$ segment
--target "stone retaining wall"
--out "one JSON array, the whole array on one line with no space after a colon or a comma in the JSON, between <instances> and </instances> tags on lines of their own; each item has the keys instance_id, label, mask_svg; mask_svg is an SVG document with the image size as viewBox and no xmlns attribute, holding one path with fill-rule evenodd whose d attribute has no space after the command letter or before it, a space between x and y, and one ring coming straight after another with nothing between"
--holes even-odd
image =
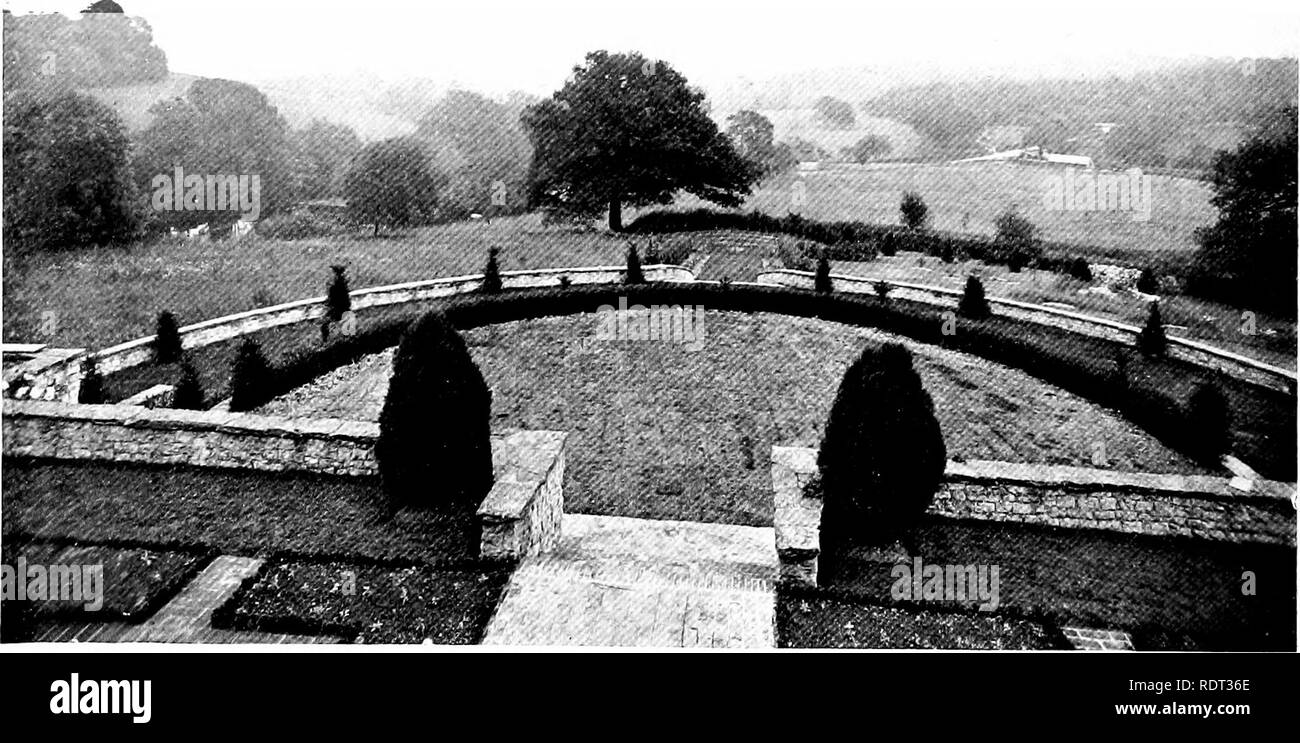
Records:
<instances>
[{"instance_id":1,"label":"stone retaining wall","mask_svg":"<svg viewBox=\"0 0 1300 743\"><path fill-rule=\"evenodd\" d=\"M134 405L83 405L49 402L7 400L3 402L3 456L220 467L269 471L293 471L345 476L376 476L379 470L372 450L379 436L377 423L326 419L293 419L226 412L155 409ZM546 431L513 431L492 435L495 483L479 509L482 557L496 559L513 559L551 549L558 543L563 504L566 434Z\"/></svg>"},{"instance_id":2,"label":"stone retaining wall","mask_svg":"<svg viewBox=\"0 0 1300 743\"><path fill-rule=\"evenodd\" d=\"M151 408L170 408L173 404L176 386L166 384L158 384L144 390L121 401L120 405L133 405Z\"/></svg>"},{"instance_id":3,"label":"stone retaining wall","mask_svg":"<svg viewBox=\"0 0 1300 743\"><path fill-rule=\"evenodd\" d=\"M318 320L325 315L325 297L315 297L208 320L179 328L182 347L188 349L214 344L270 328ZM360 312L370 308L435 299L476 291L482 283L482 275L468 275L361 289L351 293L353 310ZM502 272L505 288L533 288L560 285L563 276L573 284L616 284L622 281L625 268L621 266L600 266ZM99 372L105 375L150 362L152 358L154 336L147 336L98 351L95 355ZM77 353L43 366L38 372L38 384L51 389L57 380L73 374L79 380L81 364L87 354L78 348ZM693 281L694 275L685 267L668 265L650 265L642 267L647 281ZM52 399L75 401L75 395L61 395Z\"/></svg>"},{"instance_id":4,"label":"stone retaining wall","mask_svg":"<svg viewBox=\"0 0 1300 743\"><path fill-rule=\"evenodd\" d=\"M1177 535L1220 541L1296 545L1295 491L1289 484L1263 480L1250 481L1251 490L1243 492L1229 485L1229 478L1131 473L1064 466L972 461L948 463L945 478L929 512L939 516L1155 535ZM821 500L804 496L804 490L816 471L816 449L796 447L773 447L772 456L776 540L782 579L793 584L815 585L820 548L819 535Z\"/></svg>"},{"instance_id":5,"label":"stone retaining wall","mask_svg":"<svg viewBox=\"0 0 1300 743\"><path fill-rule=\"evenodd\" d=\"M1291 394L1296 394L1297 373L1195 341L1170 335L1168 353L1170 357L1212 370L1260 386ZM1052 327L1079 334L1130 345L1135 345L1139 327L1056 308L989 296L988 301L999 316ZM886 281L891 286L890 297L919 302L955 310L963 291L943 287ZM759 282L794 288L813 289L813 273L782 269L761 273L758 278ZM873 294L878 280L832 273L832 285L837 292Z\"/></svg>"}]
</instances>

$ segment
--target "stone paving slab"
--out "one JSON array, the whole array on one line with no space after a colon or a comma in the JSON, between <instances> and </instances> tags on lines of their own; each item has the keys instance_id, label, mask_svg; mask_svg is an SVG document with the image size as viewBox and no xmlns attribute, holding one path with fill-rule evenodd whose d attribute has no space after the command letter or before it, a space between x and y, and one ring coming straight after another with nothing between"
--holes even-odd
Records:
<instances>
[{"instance_id":1,"label":"stone paving slab","mask_svg":"<svg viewBox=\"0 0 1300 743\"><path fill-rule=\"evenodd\" d=\"M1130 635L1124 631L1076 627L1061 627L1062 633L1076 650L1095 651L1134 651Z\"/></svg>"},{"instance_id":2,"label":"stone paving slab","mask_svg":"<svg viewBox=\"0 0 1300 743\"><path fill-rule=\"evenodd\" d=\"M340 639L332 637L221 630L211 627L212 612L227 601L245 579L255 574L264 562L260 559L234 556L220 556L215 559L180 593L142 624L131 624L119 622L92 622L59 624L45 631L36 641L41 642L122 642L246 644L336 644Z\"/></svg>"},{"instance_id":3,"label":"stone paving slab","mask_svg":"<svg viewBox=\"0 0 1300 743\"><path fill-rule=\"evenodd\" d=\"M775 587L777 564L772 528L564 514L561 543L554 553L524 560L513 576L485 635L484 644L530 646L769 648L775 645Z\"/></svg>"}]
</instances>

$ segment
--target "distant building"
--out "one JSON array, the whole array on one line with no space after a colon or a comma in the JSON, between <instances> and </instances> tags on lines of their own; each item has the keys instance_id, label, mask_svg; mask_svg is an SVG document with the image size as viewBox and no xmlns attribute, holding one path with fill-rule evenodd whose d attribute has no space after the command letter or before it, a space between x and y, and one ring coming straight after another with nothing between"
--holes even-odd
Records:
<instances>
[{"instance_id":1,"label":"distant building","mask_svg":"<svg viewBox=\"0 0 1300 743\"><path fill-rule=\"evenodd\" d=\"M1091 169L1096 166L1092 157L1081 155L1073 155L1048 152L1037 146L1022 148L1012 149L981 156L956 160L955 163L985 162L1015 162L1060 164L1087 168Z\"/></svg>"}]
</instances>

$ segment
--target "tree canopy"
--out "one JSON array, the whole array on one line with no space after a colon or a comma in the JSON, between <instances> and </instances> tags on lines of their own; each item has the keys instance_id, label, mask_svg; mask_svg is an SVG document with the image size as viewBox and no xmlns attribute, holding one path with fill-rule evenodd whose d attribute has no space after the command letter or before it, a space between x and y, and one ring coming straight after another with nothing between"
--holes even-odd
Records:
<instances>
[{"instance_id":1,"label":"tree canopy","mask_svg":"<svg viewBox=\"0 0 1300 743\"><path fill-rule=\"evenodd\" d=\"M564 213L594 216L607 208L611 230L622 230L622 207L671 203L676 192L683 191L724 206L738 206L759 176L757 169L740 155L707 114L704 94L690 87L684 77L665 62L650 60L637 53L617 54L601 51L590 53L562 88L545 101L527 108L522 117L535 151L529 179L530 204Z\"/></svg>"}]
</instances>

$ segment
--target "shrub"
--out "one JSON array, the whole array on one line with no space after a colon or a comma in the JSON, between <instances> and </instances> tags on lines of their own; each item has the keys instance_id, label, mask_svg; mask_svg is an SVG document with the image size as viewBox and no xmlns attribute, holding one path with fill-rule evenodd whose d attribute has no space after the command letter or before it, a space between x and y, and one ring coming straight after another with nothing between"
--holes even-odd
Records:
<instances>
[{"instance_id":1,"label":"shrub","mask_svg":"<svg viewBox=\"0 0 1300 743\"><path fill-rule=\"evenodd\" d=\"M82 404L102 404L104 400L104 380L97 368L97 359L93 356L88 356L83 364L83 372L77 401Z\"/></svg>"},{"instance_id":2,"label":"shrub","mask_svg":"<svg viewBox=\"0 0 1300 743\"><path fill-rule=\"evenodd\" d=\"M157 316L155 338L153 344L155 360L159 363L172 363L178 361L181 356L182 349L178 326L175 317L169 311L163 311Z\"/></svg>"},{"instance_id":3,"label":"shrub","mask_svg":"<svg viewBox=\"0 0 1300 743\"><path fill-rule=\"evenodd\" d=\"M817 459L824 501L821 524L823 546L831 547L859 542L881 542L897 538L914 525L931 504L946 467L946 449L930 395L925 391L905 346L890 342L878 350L866 349L845 373L833 404Z\"/></svg>"},{"instance_id":4,"label":"shrub","mask_svg":"<svg viewBox=\"0 0 1300 743\"><path fill-rule=\"evenodd\" d=\"M815 271L815 266L809 256L803 241L796 241L792 243L783 240L778 242L775 251L775 256L783 268L802 271Z\"/></svg>"},{"instance_id":5,"label":"shrub","mask_svg":"<svg viewBox=\"0 0 1300 743\"><path fill-rule=\"evenodd\" d=\"M485 293L500 293L503 289L503 284L499 266L498 257L499 249L493 246L489 251L488 259L484 269L481 290Z\"/></svg>"},{"instance_id":6,"label":"shrub","mask_svg":"<svg viewBox=\"0 0 1300 743\"><path fill-rule=\"evenodd\" d=\"M919 194L910 191L903 194L900 205L902 224L912 230L924 229L928 221L928 208Z\"/></svg>"},{"instance_id":7,"label":"shrub","mask_svg":"<svg viewBox=\"0 0 1300 743\"><path fill-rule=\"evenodd\" d=\"M625 284L642 284L646 283L641 264L635 245L629 242L626 263Z\"/></svg>"},{"instance_id":8,"label":"shrub","mask_svg":"<svg viewBox=\"0 0 1300 743\"><path fill-rule=\"evenodd\" d=\"M230 391L230 411L241 412L254 409L265 403L268 399L267 391L271 385L272 371L257 342L250 338L245 338L238 347L231 374Z\"/></svg>"},{"instance_id":9,"label":"shrub","mask_svg":"<svg viewBox=\"0 0 1300 743\"><path fill-rule=\"evenodd\" d=\"M887 297L893 287L887 281L879 280L873 283L873 288L877 296L883 299Z\"/></svg>"},{"instance_id":10,"label":"shrub","mask_svg":"<svg viewBox=\"0 0 1300 743\"><path fill-rule=\"evenodd\" d=\"M940 243L939 250L939 256L942 262L947 263L953 263L955 259L954 249L951 243Z\"/></svg>"},{"instance_id":11,"label":"shrub","mask_svg":"<svg viewBox=\"0 0 1300 743\"><path fill-rule=\"evenodd\" d=\"M400 506L472 505L487 492L494 480L490 436L491 393L463 340L442 313L433 312L420 317L407 328L395 353L392 377L379 422L381 435L374 450L392 510Z\"/></svg>"},{"instance_id":12,"label":"shrub","mask_svg":"<svg viewBox=\"0 0 1300 743\"><path fill-rule=\"evenodd\" d=\"M341 321L345 313L351 310L351 303L350 292L347 279L345 275L345 267L341 265L331 265L333 273L327 292L327 315L330 321L335 322Z\"/></svg>"},{"instance_id":13,"label":"shrub","mask_svg":"<svg viewBox=\"0 0 1300 743\"><path fill-rule=\"evenodd\" d=\"M821 293L829 293L833 291L833 286L830 274L830 266L825 251L821 251L818 257L814 281L814 291Z\"/></svg>"},{"instance_id":14,"label":"shrub","mask_svg":"<svg viewBox=\"0 0 1300 743\"><path fill-rule=\"evenodd\" d=\"M173 395L172 407L177 409L190 410L201 410L205 408L204 401L205 397L197 371L189 361L185 360L181 364L180 375L176 383Z\"/></svg>"},{"instance_id":15,"label":"shrub","mask_svg":"<svg viewBox=\"0 0 1300 743\"><path fill-rule=\"evenodd\" d=\"M1138 349L1145 357L1159 357L1165 354L1167 346L1167 342L1158 302L1152 302L1148 316L1144 326L1137 336L1136 343Z\"/></svg>"},{"instance_id":16,"label":"shrub","mask_svg":"<svg viewBox=\"0 0 1300 743\"><path fill-rule=\"evenodd\" d=\"M1139 292L1150 295L1154 295L1159 293L1159 287L1157 278L1154 272L1149 268L1143 268L1137 281L1135 287Z\"/></svg>"},{"instance_id":17,"label":"shrub","mask_svg":"<svg viewBox=\"0 0 1300 743\"><path fill-rule=\"evenodd\" d=\"M255 234L267 239L288 241L329 236L343 232L347 229L337 218L300 211L289 214L275 214L258 221Z\"/></svg>"},{"instance_id":18,"label":"shrub","mask_svg":"<svg viewBox=\"0 0 1300 743\"><path fill-rule=\"evenodd\" d=\"M1091 282L1093 278L1090 267L1086 259L1082 257L1075 257L1069 265L1068 274L1074 278L1086 282Z\"/></svg>"},{"instance_id":19,"label":"shrub","mask_svg":"<svg viewBox=\"0 0 1300 743\"><path fill-rule=\"evenodd\" d=\"M976 276L970 276L966 282L963 295L959 301L958 310L959 314L965 317L973 319L984 319L992 315L982 283Z\"/></svg>"},{"instance_id":20,"label":"shrub","mask_svg":"<svg viewBox=\"0 0 1300 743\"><path fill-rule=\"evenodd\" d=\"M560 276L558 281L560 287L565 289L569 288L572 284L572 279L567 275Z\"/></svg>"},{"instance_id":21,"label":"shrub","mask_svg":"<svg viewBox=\"0 0 1300 743\"><path fill-rule=\"evenodd\" d=\"M1198 386L1189 399L1186 413L1191 454L1201 463L1212 466L1218 465L1222 457L1231 451L1231 416L1226 398L1218 386L1211 383L1203 383Z\"/></svg>"}]
</instances>

